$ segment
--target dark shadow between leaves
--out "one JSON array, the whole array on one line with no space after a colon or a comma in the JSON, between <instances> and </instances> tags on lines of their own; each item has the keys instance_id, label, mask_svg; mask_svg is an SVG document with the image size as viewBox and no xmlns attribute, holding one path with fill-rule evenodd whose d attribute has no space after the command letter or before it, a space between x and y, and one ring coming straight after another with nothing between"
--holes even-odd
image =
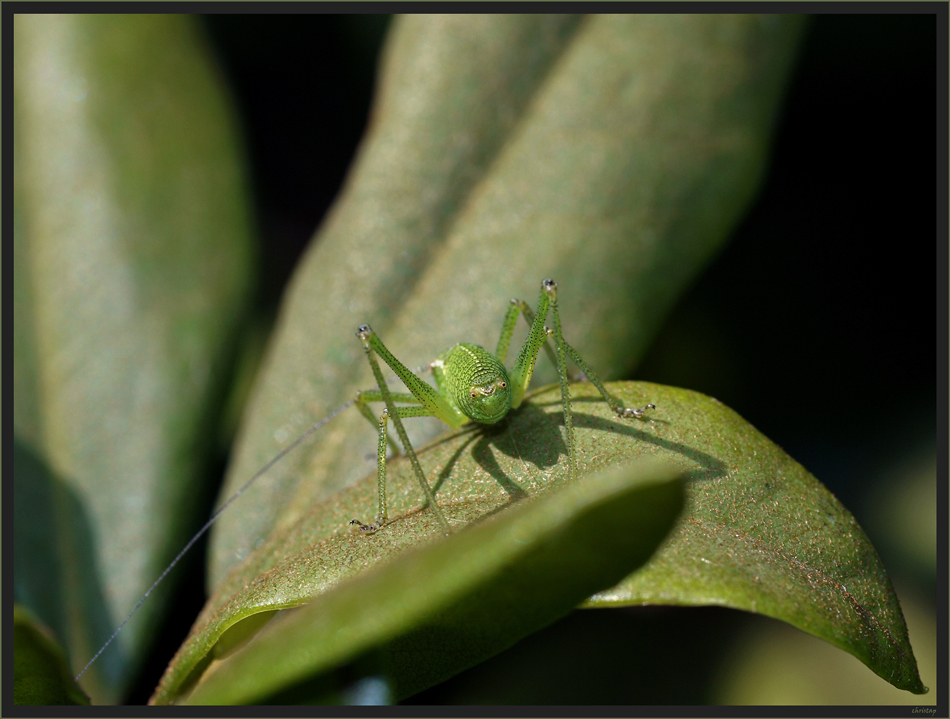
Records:
<instances>
[{"instance_id":1,"label":"dark shadow between leaves","mask_svg":"<svg viewBox=\"0 0 950 719\"><path fill-rule=\"evenodd\" d=\"M340 707L351 705L361 706L382 705L392 703L392 691L383 673L383 659L379 647L373 647L337 667L292 683L261 699L262 704L279 706L328 705Z\"/></svg>"}]
</instances>

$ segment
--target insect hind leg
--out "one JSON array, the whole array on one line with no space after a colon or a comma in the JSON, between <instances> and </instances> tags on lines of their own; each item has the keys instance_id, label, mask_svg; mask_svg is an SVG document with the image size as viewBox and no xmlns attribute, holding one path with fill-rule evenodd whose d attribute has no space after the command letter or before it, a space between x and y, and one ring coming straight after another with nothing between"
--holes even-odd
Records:
<instances>
[{"instance_id":1,"label":"insect hind leg","mask_svg":"<svg viewBox=\"0 0 950 719\"><path fill-rule=\"evenodd\" d=\"M624 407L622 402L609 393L597 376L581 357L577 351L563 340L565 352L581 370L589 381L595 386L613 411L621 418L642 418L648 410L657 409L652 403L636 409Z\"/></svg>"},{"instance_id":2,"label":"insect hind leg","mask_svg":"<svg viewBox=\"0 0 950 719\"><path fill-rule=\"evenodd\" d=\"M544 326L544 332L555 340L556 363L560 382L567 444L569 449L571 476L573 480L576 476L575 444L572 417L572 412L565 358L570 358L598 390L613 411L621 418L642 418L648 410L655 409L655 405L651 403L639 408L625 408L622 402L609 393L596 374L575 349L563 339L557 303L557 283L553 280L547 279L542 282L542 296L548 297L554 328Z\"/></svg>"}]
</instances>

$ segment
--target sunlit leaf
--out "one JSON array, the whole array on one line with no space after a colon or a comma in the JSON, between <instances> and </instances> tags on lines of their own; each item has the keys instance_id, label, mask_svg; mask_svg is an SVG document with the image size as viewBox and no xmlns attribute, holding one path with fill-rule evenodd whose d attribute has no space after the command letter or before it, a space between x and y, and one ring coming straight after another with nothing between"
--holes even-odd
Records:
<instances>
[{"instance_id":1,"label":"sunlit leaf","mask_svg":"<svg viewBox=\"0 0 950 719\"><path fill-rule=\"evenodd\" d=\"M207 678L187 701L203 703L270 701L337 701L334 670L376 648L379 653L374 659L395 700L408 696L492 655L567 613L596 586L611 585L616 579L645 561L669 531L682 505L682 486L670 468L637 465L618 467L532 501L526 501L444 541L428 542L419 550L407 552L396 561L326 593L300 611L274 621L245 650L208 667ZM336 561L350 562L339 542L325 547ZM330 672L330 680L311 682L311 677ZM617 531L628 520L632 527Z\"/></svg>"},{"instance_id":2,"label":"sunlit leaf","mask_svg":"<svg viewBox=\"0 0 950 719\"><path fill-rule=\"evenodd\" d=\"M571 386L582 478L610 466L651 457L683 467L688 480L686 507L669 539L645 567L590 600L593 606L632 604L713 604L760 612L783 620L823 638L858 656L873 670L902 689L923 690L896 597L871 543L850 514L813 476L740 417L715 400L690 391L643 383L616 383L609 386L628 406L657 405L649 420L618 420L588 384ZM441 538L431 512L422 508L421 493L402 458L390 462L391 524L372 537L356 535L346 524L350 517L368 517L374 509L375 475L323 502L264 545L220 585L164 679L156 700L170 702L198 676L216 641L255 613L295 606L377 566L390 562L395 574L410 560L409 547L427 546ZM558 389L536 394L500 430L464 430L446 435L419 453L447 516L456 524L494 513L523 498L544 493L568 481ZM436 668L440 681L474 662L459 661L432 637L417 650L416 661ZM413 659L404 657L386 668L397 699L429 685L402 680L402 672L413 674ZM283 636L289 663L305 664L317 649ZM359 595L347 595L348 612L380 616L371 591L366 593L364 608ZM610 525L610 532L629 533L641 521L635 513ZM437 572L425 580L426 591L438 594L449 575ZM412 621L391 608L403 628ZM270 687L271 692L284 688L286 678ZM556 581L546 588L557 594Z\"/></svg>"}]
</instances>

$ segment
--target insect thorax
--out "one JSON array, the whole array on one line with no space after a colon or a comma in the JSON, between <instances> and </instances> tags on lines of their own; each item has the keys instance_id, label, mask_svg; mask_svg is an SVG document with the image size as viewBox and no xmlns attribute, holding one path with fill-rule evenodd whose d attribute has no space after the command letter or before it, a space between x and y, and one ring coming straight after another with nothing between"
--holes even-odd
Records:
<instances>
[{"instance_id":1,"label":"insect thorax","mask_svg":"<svg viewBox=\"0 0 950 719\"><path fill-rule=\"evenodd\" d=\"M510 408L510 380L505 367L495 356L480 346L460 342L441 355L434 368L436 382L443 394L469 418L483 424L493 424L504 418Z\"/></svg>"}]
</instances>

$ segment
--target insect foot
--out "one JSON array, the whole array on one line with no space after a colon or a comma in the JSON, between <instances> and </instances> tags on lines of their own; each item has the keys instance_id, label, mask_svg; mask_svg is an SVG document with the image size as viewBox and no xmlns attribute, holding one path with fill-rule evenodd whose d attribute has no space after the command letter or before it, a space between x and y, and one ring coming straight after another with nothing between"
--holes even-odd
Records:
<instances>
[{"instance_id":1,"label":"insect foot","mask_svg":"<svg viewBox=\"0 0 950 719\"><path fill-rule=\"evenodd\" d=\"M356 335L360 338L364 345L364 347L368 347L370 338L373 336L373 331L368 324L361 324L357 329Z\"/></svg>"},{"instance_id":2,"label":"insect foot","mask_svg":"<svg viewBox=\"0 0 950 719\"><path fill-rule=\"evenodd\" d=\"M349 523L358 525L361 531L368 534L372 534L378 531L382 526L383 522L378 518L373 524L367 525L356 519L352 519Z\"/></svg>"},{"instance_id":3,"label":"insect foot","mask_svg":"<svg viewBox=\"0 0 950 719\"><path fill-rule=\"evenodd\" d=\"M642 418L648 409L656 409L655 405L651 403L639 409L634 409L618 407L617 412L618 416L625 418Z\"/></svg>"}]
</instances>

